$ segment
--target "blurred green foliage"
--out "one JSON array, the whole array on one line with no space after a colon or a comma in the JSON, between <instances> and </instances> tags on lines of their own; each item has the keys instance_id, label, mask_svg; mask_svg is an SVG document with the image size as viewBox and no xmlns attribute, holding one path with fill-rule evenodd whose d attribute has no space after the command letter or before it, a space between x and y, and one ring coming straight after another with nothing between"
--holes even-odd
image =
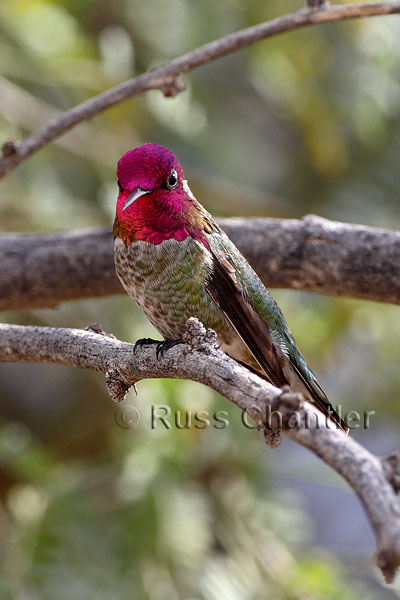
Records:
<instances>
[{"instance_id":1,"label":"blurred green foliage","mask_svg":"<svg viewBox=\"0 0 400 600\"><path fill-rule=\"evenodd\" d=\"M129 598L231 600L261 599L294 600L381 598L384 590L368 561L372 546L351 565L342 564L333 554L314 546L313 522L293 485L276 487L271 472L277 454L264 449L257 433L242 426L238 412L209 390L191 382L161 381L142 382L126 402L137 406L142 416L137 428L119 428L101 376L59 367L3 364L0 369L1 424L0 429L0 596L5 599ZM312 211L328 218L387 227L399 227L398 158L400 154L400 61L398 51L400 19L394 16L312 27L268 40L185 75L188 90L171 100L154 91L102 113L40 152L1 182L0 225L4 231L46 231L112 225L116 193L115 164L123 151L148 140L174 149L198 198L215 215L263 215L295 218ZM296 1L191 0L4 0L0 5L0 139L23 137L60 112L120 82L214 38L298 8ZM275 292L299 344L332 399L346 409L377 411L369 440L399 423L400 353L398 307L291 292ZM69 303L56 309L4 314L10 322L82 327L95 320L126 341L156 334L128 297ZM150 429L150 405L170 405L173 411L228 411L230 424L227 429ZM316 471L314 461L306 478L320 477L332 486L342 485L323 467ZM341 519L339 507L326 527Z\"/></svg>"}]
</instances>

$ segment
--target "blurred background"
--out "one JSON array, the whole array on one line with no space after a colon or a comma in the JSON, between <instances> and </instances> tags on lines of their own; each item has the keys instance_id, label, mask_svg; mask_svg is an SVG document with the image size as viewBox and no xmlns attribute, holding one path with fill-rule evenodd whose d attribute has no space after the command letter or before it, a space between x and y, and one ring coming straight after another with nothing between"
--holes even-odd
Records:
<instances>
[{"instance_id":1,"label":"blurred background","mask_svg":"<svg viewBox=\"0 0 400 600\"><path fill-rule=\"evenodd\" d=\"M203 600L399 598L400 583L386 587L372 562L375 540L358 501L339 477L312 455L284 439L278 451L266 448L257 432L242 426L239 410L204 386L182 381L145 381L125 401L122 417L106 393L103 376L84 371L41 365L4 364L0 368L0 595L2 599L166 599ZM399 227L400 85L400 17L391 16L313 27L275 37L185 75L188 90L171 100L154 91L112 108L41 151L0 182L0 226L3 231L42 232L112 225L116 193L115 165L121 154L137 144L150 141L168 146L178 155L195 195L215 215L299 217L311 212L331 219L392 228ZM168 0L4 0L0 5L0 140L23 137L59 113L93 95L210 40L301 7L295 0ZM274 290L298 343L334 404L341 403L343 410L376 411L369 430L353 430L352 435L379 455L399 447L400 328L399 307L291 291ZM66 303L55 309L3 313L3 322L82 328L95 320L123 340L158 336L127 296ZM150 428L150 406L167 405L184 420L188 411L225 411L229 427L197 429ZM128 419L134 405L142 417L134 428Z\"/></svg>"}]
</instances>

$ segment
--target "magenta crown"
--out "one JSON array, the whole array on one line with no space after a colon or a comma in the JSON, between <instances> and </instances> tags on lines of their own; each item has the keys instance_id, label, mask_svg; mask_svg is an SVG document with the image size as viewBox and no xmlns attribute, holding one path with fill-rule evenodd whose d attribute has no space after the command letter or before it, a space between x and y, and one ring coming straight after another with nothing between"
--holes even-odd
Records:
<instances>
[{"instance_id":1,"label":"magenta crown","mask_svg":"<svg viewBox=\"0 0 400 600\"><path fill-rule=\"evenodd\" d=\"M162 146L155 144L148 143L134 148L124 154L119 161L117 167L117 177L123 189L130 189L138 186L144 189L153 189L164 184L172 169L176 169L179 179L184 177L182 169L174 153Z\"/></svg>"}]
</instances>

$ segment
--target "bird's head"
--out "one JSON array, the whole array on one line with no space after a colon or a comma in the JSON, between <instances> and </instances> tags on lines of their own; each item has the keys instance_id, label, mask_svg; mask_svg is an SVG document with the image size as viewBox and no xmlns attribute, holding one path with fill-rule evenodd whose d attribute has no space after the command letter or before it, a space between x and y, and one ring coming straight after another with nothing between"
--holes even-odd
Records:
<instances>
[{"instance_id":1,"label":"bird's head","mask_svg":"<svg viewBox=\"0 0 400 600\"><path fill-rule=\"evenodd\" d=\"M146 239L149 235L158 240L154 232L158 232L168 237L172 237L169 230L176 228L176 223L180 215L184 213L186 204L192 202L190 191L185 180L182 169L176 157L170 150L155 144L145 144L129 150L118 162L117 173L119 190L114 228L114 236L126 239L133 236L137 239Z\"/></svg>"},{"instance_id":2,"label":"bird's head","mask_svg":"<svg viewBox=\"0 0 400 600\"><path fill-rule=\"evenodd\" d=\"M184 193L182 184L184 177L182 169L176 157L170 150L155 144L144 144L133 149L124 154L118 163L117 174L120 191L118 201L122 212L129 215L129 208L142 197L151 195L152 199L166 206L173 205L177 198Z\"/></svg>"}]
</instances>

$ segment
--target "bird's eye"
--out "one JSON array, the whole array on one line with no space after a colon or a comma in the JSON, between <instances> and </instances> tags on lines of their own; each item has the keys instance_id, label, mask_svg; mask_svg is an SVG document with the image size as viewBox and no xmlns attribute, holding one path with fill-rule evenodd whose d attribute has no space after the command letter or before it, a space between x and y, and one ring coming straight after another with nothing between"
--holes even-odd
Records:
<instances>
[{"instance_id":1,"label":"bird's eye","mask_svg":"<svg viewBox=\"0 0 400 600\"><path fill-rule=\"evenodd\" d=\"M168 181L168 186L169 188L173 188L177 185L178 181L178 176L176 170L172 170L169 176Z\"/></svg>"}]
</instances>

